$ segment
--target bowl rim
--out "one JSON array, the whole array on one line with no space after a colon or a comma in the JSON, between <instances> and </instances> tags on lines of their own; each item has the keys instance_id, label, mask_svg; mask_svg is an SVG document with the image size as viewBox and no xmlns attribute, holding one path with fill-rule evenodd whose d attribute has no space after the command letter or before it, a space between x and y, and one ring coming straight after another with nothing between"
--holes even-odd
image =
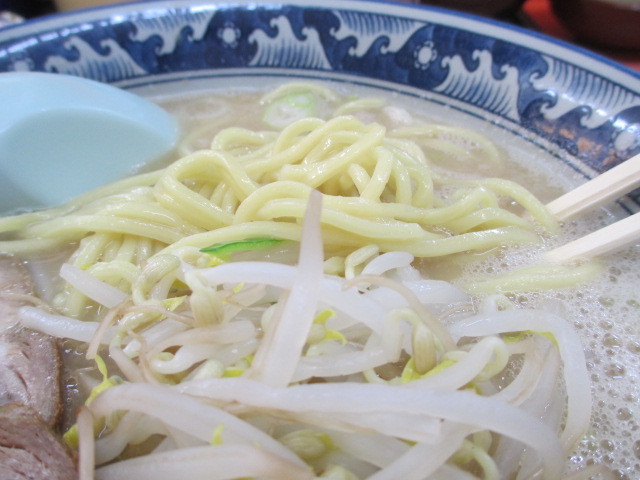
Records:
<instances>
[{"instance_id":1,"label":"bowl rim","mask_svg":"<svg viewBox=\"0 0 640 480\"><path fill-rule=\"evenodd\" d=\"M397 17L436 23L453 28L462 29L515 44L547 55L595 73L640 94L640 72L632 68L593 50L537 31L496 19L436 6L393 0L351 0L347 6L343 0L149 0L134 0L121 3L96 6L78 10L49 14L20 23L0 27L0 42L6 42L18 37L35 36L46 30L69 27L77 23L82 28L82 24L102 20L106 17L115 22L124 20L126 16L145 11L176 8L187 8L191 11L231 8L263 6L273 8L288 5L309 8L352 10L385 15L392 14ZM0 49L0 56L7 54ZM551 46L554 52L548 51Z\"/></svg>"}]
</instances>

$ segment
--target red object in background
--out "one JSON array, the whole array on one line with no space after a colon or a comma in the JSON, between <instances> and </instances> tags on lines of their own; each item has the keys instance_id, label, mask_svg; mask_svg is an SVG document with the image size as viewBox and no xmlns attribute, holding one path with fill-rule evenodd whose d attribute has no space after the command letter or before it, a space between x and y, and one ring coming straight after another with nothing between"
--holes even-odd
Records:
<instances>
[{"instance_id":1,"label":"red object in background","mask_svg":"<svg viewBox=\"0 0 640 480\"><path fill-rule=\"evenodd\" d=\"M521 6L525 0L493 0L489 1L485 0L421 0L419 3L436 6L449 9L464 11L483 16L498 18L508 17L514 14Z\"/></svg>"},{"instance_id":2,"label":"red object in background","mask_svg":"<svg viewBox=\"0 0 640 480\"><path fill-rule=\"evenodd\" d=\"M551 7L550 0L527 0L522 8L523 11L530 20L539 30L548 35L574 43L605 56L636 70L640 72L640 52L626 50L616 50L599 48L584 44L579 43L572 34L557 18L554 14ZM615 26L609 26L603 25L603 28L615 28Z\"/></svg>"}]
</instances>

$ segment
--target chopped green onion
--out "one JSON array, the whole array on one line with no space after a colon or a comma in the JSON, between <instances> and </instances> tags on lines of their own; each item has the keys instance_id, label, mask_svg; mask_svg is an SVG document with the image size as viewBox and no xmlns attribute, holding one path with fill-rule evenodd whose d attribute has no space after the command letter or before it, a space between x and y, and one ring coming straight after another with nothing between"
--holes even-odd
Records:
<instances>
[{"instance_id":1,"label":"chopped green onion","mask_svg":"<svg viewBox=\"0 0 640 480\"><path fill-rule=\"evenodd\" d=\"M210 254L218 258L223 261L228 261L231 255L236 252L259 250L269 248L282 242L282 239L264 238L259 238L227 243L217 243L201 249L201 252Z\"/></svg>"},{"instance_id":2,"label":"chopped green onion","mask_svg":"<svg viewBox=\"0 0 640 480\"><path fill-rule=\"evenodd\" d=\"M274 101L266 108L263 118L264 123L271 128L281 129L295 121L299 120L303 118L317 116L318 108L318 99L313 93L307 92L295 92Z\"/></svg>"}]
</instances>

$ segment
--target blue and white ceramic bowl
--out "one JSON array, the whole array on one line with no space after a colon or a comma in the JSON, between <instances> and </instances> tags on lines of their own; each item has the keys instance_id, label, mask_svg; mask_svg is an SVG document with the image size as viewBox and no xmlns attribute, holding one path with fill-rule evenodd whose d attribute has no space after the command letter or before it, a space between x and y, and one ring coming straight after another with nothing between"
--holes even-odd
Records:
<instances>
[{"instance_id":1,"label":"blue and white ceramic bowl","mask_svg":"<svg viewBox=\"0 0 640 480\"><path fill-rule=\"evenodd\" d=\"M580 180L597 175L640 152L640 75L608 60L525 30L473 16L403 3L331 0L233 0L218 2L211 0L158 0L99 8L54 16L0 30L0 71L34 70L72 74L111 83L148 96L187 93L230 85L260 86L294 78L314 79L356 84L363 88L391 92L397 99L454 116L474 126L486 125L527 148L532 159L539 155L556 160ZM620 210L632 212L640 209L640 192L636 192L620 202ZM616 396L625 394L619 383L611 387ZM624 332L634 342L636 326Z\"/></svg>"},{"instance_id":2,"label":"blue and white ceramic bowl","mask_svg":"<svg viewBox=\"0 0 640 480\"><path fill-rule=\"evenodd\" d=\"M264 0L223 2L182 0L140 2L59 15L0 30L0 71L33 70L74 74L146 92L199 89L206 85L261 81L266 78L303 77L351 82L420 97L493 123L560 157L588 177L597 174L640 152L640 75L616 64L531 32L486 20L447 11L401 3L333 0L273 2Z\"/></svg>"}]
</instances>

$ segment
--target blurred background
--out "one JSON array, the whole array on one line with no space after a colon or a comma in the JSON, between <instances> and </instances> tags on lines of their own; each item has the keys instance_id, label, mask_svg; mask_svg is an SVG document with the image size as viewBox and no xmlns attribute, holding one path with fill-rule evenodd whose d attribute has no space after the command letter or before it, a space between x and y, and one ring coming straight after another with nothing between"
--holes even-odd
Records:
<instances>
[{"instance_id":1,"label":"blurred background","mask_svg":"<svg viewBox=\"0 0 640 480\"><path fill-rule=\"evenodd\" d=\"M640 71L640 0L397 0L407 2L428 4L467 12L497 19L538 31L585 47L607 56L632 68ZM0 0L0 26L58 12L107 4L121 3L127 0Z\"/></svg>"}]
</instances>

